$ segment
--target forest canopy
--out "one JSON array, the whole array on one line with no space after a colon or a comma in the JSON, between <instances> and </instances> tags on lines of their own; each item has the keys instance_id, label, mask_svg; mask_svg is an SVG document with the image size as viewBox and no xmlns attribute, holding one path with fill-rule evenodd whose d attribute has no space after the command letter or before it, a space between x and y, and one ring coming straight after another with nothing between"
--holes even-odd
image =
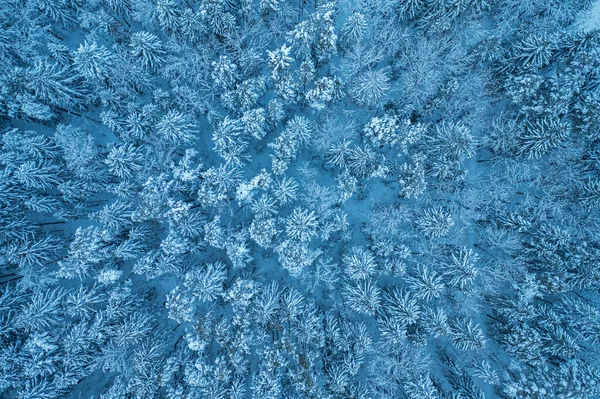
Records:
<instances>
[{"instance_id":1,"label":"forest canopy","mask_svg":"<svg viewBox=\"0 0 600 399\"><path fill-rule=\"evenodd\" d=\"M600 399L600 3L587 0L4 0L0 2L0 398L12 399Z\"/></svg>"}]
</instances>

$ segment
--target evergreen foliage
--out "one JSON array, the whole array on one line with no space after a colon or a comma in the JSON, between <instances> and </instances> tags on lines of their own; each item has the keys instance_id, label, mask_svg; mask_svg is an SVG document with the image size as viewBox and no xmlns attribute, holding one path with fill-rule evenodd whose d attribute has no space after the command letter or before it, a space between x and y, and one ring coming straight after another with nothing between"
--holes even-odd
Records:
<instances>
[{"instance_id":1,"label":"evergreen foliage","mask_svg":"<svg viewBox=\"0 0 600 399\"><path fill-rule=\"evenodd\" d=\"M1 399L240 399L244 398L387 399L600 399L600 133L600 41L596 0L356 0L5 0L0 3L0 393Z\"/></svg>"}]
</instances>

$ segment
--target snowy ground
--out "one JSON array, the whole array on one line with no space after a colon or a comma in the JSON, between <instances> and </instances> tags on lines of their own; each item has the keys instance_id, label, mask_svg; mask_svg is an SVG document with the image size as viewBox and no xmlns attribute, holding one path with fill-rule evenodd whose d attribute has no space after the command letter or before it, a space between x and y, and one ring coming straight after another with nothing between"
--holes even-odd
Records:
<instances>
[{"instance_id":1,"label":"snowy ground","mask_svg":"<svg viewBox=\"0 0 600 399\"><path fill-rule=\"evenodd\" d=\"M600 1L596 1L592 7L588 10L582 13L574 25L575 29L580 29L587 32L600 28Z\"/></svg>"}]
</instances>

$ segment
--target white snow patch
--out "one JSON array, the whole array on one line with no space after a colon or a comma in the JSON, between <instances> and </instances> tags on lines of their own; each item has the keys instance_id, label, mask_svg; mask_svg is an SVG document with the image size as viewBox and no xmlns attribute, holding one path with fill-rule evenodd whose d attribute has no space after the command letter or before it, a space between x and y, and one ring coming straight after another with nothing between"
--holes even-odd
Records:
<instances>
[{"instance_id":1,"label":"white snow patch","mask_svg":"<svg viewBox=\"0 0 600 399\"><path fill-rule=\"evenodd\" d=\"M600 29L600 0L597 0L591 8L581 13L574 26L577 29L587 32L591 31L595 29Z\"/></svg>"}]
</instances>

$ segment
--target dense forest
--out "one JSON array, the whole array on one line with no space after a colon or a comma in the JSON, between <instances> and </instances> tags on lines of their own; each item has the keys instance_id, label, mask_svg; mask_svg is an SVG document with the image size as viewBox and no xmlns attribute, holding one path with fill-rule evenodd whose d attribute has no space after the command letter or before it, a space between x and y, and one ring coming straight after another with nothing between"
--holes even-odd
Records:
<instances>
[{"instance_id":1,"label":"dense forest","mask_svg":"<svg viewBox=\"0 0 600 399\"><path fill-rule=\"evenodd\" d=\"M14 399L600 399L600 30L580 20L599 5L587 0L0 0L0 398Z\"/></svg>"}]
</instances>

